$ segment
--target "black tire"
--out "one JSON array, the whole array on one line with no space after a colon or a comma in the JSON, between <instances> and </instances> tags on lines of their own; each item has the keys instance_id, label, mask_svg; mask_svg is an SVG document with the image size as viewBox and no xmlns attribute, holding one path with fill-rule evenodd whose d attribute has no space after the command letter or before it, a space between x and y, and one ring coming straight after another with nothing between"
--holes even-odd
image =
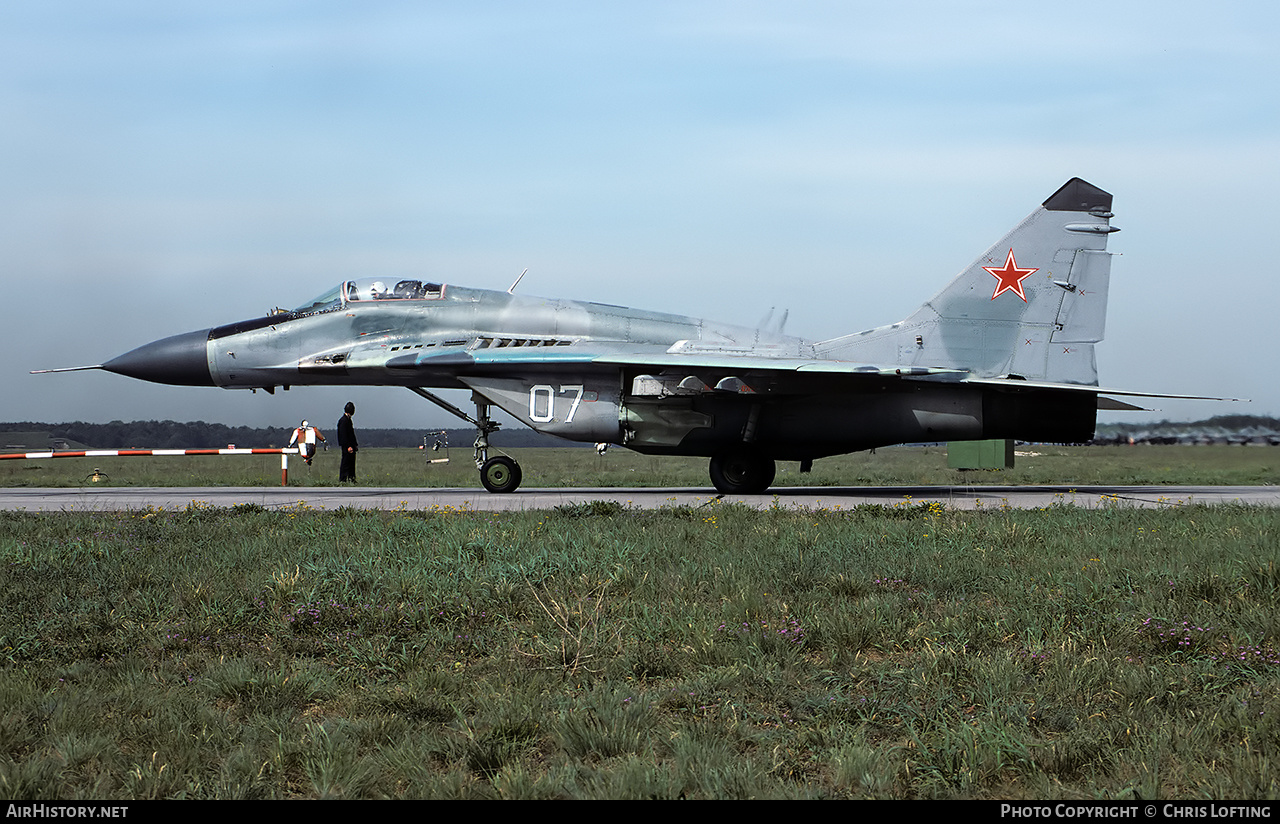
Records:
<instances>
[{"instance_id":1,"label":"black tire","mask_svg":"<svg viewBox=\"0 0 1280 824\"><path fill-rule=\"evenodd\" d=\"M712 482L718 491L724 494L759 494L765 492L773 482L776 474L776 465L773 460L752 452L740 451L719 454L711 459L709 472Z\"/></svg>"},{"instance_id":2,"label":"black tire","mask_svg":"<svg viewBox=\"0 0 1280 824\"><path fill-rule=\"evenodd\" d=\"M517 462L511 458L504 455L487 460L480 469L480 477L483 485L490 493L507 493L515 491L519 486L522 480L522 472Z\"/></svg>"}]
</instances>

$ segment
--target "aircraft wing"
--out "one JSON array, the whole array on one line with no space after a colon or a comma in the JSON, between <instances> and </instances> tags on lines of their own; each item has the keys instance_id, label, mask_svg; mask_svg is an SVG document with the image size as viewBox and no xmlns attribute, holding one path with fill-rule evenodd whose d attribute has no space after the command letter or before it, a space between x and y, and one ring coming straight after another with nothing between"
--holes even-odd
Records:
<instances>
[{"instance_id":1,"label":"aircraft wing","mask_svg":"<svg viewBox=\"0 0 1280 824\"><path fill-rule=\"evenodd\" d=\"M725 377L754 375L832 377L896 379L991 387L1012 390L1051 390L1115 396L1193 400L1237 401L1242 399L1154 392L1070 383L978 376L966 370L947 367L907 366L809 358L781 357L716 350L691 352L673 351L676 347L651 351L618 348L615 352L594 346L586 348L525 347L476 350L424 357L393 359L387 366L394 369L444 370L477 374L502 372L512 368L537 371L599 370L630 367L676 374L681 372L722 373ZM811 391L804 380L788 383L796 391Z\"/></svg>"},{"instance_id":2,"label":"aircraft wing","mask_svg":"<svg viewBox=\"0 0 1280 824\"><path fill-rule=\"evenodd\" d=\"M600 349L596 347L564 349L527 347L523 348L486 349L427 356L406 356L388 361L388 369L469 372L483 373L513 368L552 369L638 367L657 370L686 370L740 372L851 375L896 377L917 376L948 376L958 379L969 372L951 368L885 365L819 359L708 352L695 354L657 349L650 351Z\"/></svg>"},{"instance_id":3,"label":"aircraft wing","mask_svg":"<svg viewBox=\"0 0 1280 824\"><path fill-rule=\"evenodd\" d=\"M968 372L949 368L910 366L894 366L809 358L797 358L709 353L693 354L667 352L657 355L637 354L601 355L593 359L595 363L678 370L684 369L815 374L878 376L962 376Z\"/></svg>"}]
</instances>

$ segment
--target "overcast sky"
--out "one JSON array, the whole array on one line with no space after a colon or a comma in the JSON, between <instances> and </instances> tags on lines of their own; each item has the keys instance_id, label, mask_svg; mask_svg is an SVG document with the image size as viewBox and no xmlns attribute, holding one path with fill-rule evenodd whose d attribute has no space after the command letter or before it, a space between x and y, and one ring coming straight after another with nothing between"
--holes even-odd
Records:
<instances>
[{"instance_id":1,"label":"overcast sky","mask_svg":"<svg viewBox=\"0 0 1280 824\"><path fill-rule=\"evenodd\" d=\"M363 427L454 424L406 389L312 389L275 394L160 386L99 372L29 376L28 370L100 363L153 339L293 307L350 277L422 278L503 290L527 267L519 290L755 324L773 307L790 310L787 332L822 339L902 319L1074 175L1115 194L1112 281L1107 339L1097 350L1102 385L1166 392L1251 397L1252 404L1157 402L1159 413L1106 414L1103 420L1191 419L1226 413L1280 414L1276 268L1280 145L1280 5L1273 1L1058 3L1011 2L604 2L72 2L0 3L0 280L7 296L0 420L95 421L172 418L260 426L336 420L346 399L355 400Z\"/></svg>"}]
</instances>

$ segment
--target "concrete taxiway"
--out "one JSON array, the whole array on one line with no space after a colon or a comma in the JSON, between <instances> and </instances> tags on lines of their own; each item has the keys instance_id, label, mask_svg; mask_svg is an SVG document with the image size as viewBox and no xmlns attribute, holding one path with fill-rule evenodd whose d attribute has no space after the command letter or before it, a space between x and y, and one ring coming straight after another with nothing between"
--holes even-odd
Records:
<instances>
[{"instance_id":1,"label":"concrete taxiway","mask_svg":"<svg viewBox=\"0 0 1280 824\"><path fill-rule=\"evenodd\" d=\"M847 509L863 504L896 505L938 502L955 509L1038 508L1062 503L1092 509L1118 506L1159 508L1201 504L1280 506L1280 486L994 486L782 487L763 495L719 495L713 488L523 488L514 494L490 494L479 488L384 488L355 486L351 487L49 488L0 489L0 509L36 512L135 511L149 508L182 509L194 504L221 507L251 504L274 509L303 506L316 509L433 510L519 511L544 509L596 501L611 501L633 508L707 505L714 501L739 503L758 508Z\"/></svg>"}]
</instances>

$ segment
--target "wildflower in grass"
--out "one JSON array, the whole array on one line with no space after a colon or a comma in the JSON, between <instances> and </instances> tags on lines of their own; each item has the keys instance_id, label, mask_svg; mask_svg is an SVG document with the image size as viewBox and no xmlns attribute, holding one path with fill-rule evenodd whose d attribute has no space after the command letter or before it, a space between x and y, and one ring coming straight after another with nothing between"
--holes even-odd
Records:
<instances>
[{"instance_id":1,"label":"wildflower in grass","mask_svg":"<svg viewBox=\"0 0 1280 824\"><path fill-rule=\"evenodd\" d=\"M716 632L746 640L751 639L777 639L793 644L800 644L804 641L805 633L803 628L798 619L793 617L782 621L772 623L766 620L752 621L745 621L738 625L732 625L725 623L719 625Z\"/></svg>"},{"instance_id":2,"label":"wildflower in grass","mask_svg":"<svg viewBox=\"0 0 1280 824\"><path fill-rule=\"evenodd\" d=\"M1176 652L1197 652L1222 663L1273 666L1280 665L1280 653L1271 647L1233 644L1228 636L1212 626L1201 626L1188 620L1177 623L1173 623L1154 618L1148 618L1142 622L1137 631L1138 635L1149 639L1160 649Z\"/></svg>"}]
</instances>

